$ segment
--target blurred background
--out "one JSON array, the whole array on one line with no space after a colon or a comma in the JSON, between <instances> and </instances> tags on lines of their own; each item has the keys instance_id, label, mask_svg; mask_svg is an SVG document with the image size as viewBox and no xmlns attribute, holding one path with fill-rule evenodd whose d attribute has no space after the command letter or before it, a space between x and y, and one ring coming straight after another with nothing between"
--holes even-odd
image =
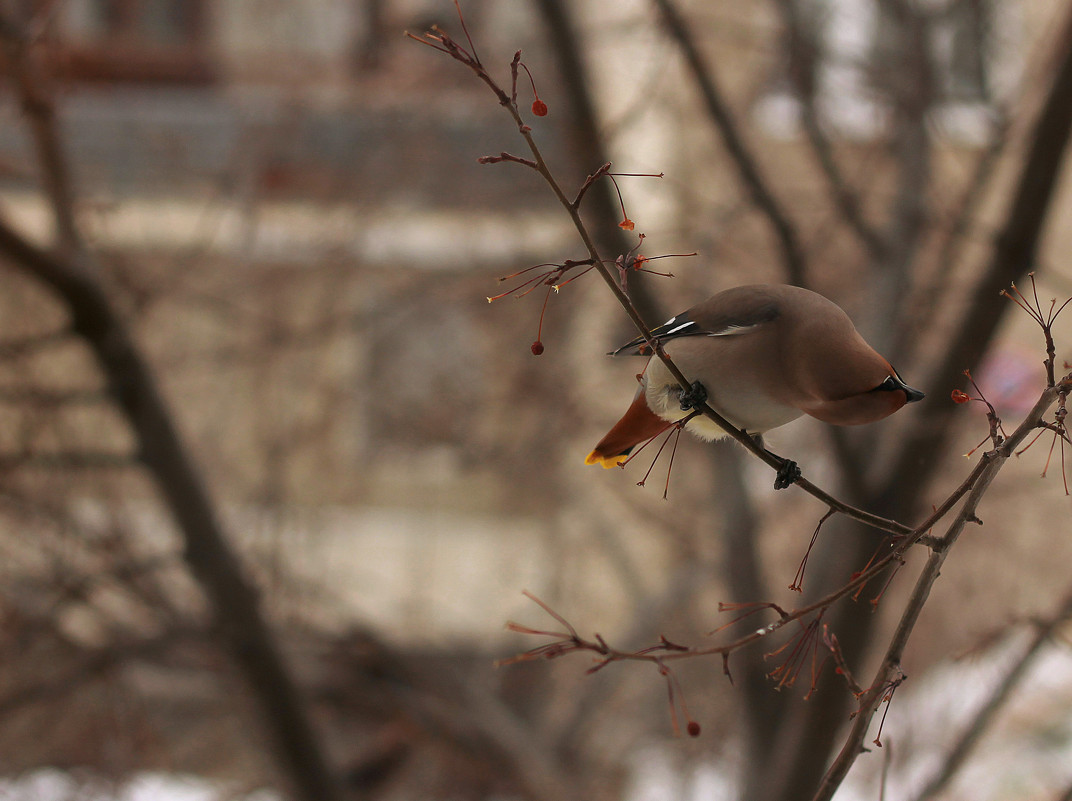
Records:
<instances>
[{"instance_id":1,"label":"blurred background","mask_svg":"<svg viewBox=\"0 0 1072 801\"><path fill-rule=\"evenodd\" d=\"M527 152L508 115L468 69L402 35L437 25L466 41L449 0L6 0L0 105L0 219L27 241L73 264L101 289L148 365L256 598L323 759L348 797L386 799L797 799L837 749L853 698L831 668L775 692L773 645L733 656L729 682L719 658L675 663L672 685L648 664L613 664L589 676L590 655L496 667L495 662L548 641L507 631L505 622L561 630L522 590L535 594L580 630L629 650L668 640L699 646L730 620L718 602L800 603L788 587L825 507L796 488L774 493L771 471L733 446L680 439L672 468L650 448L621 472L585 467L583 457L628 404L642 361L603 355L636 333L594 272L551 294L486 300L526 280L498 281L529 266L587 257L567 217L535 173L517 164L478 165L479 155ZM644 255L686 254L649 263L675 277L629 274L629 287L651 324L737 283L800 282L842 304L866 336L927 399L868 429L839 432L807 419L770 434L767 444L837 496L909 523L919 520L965 478L988 431L983 405L949 402L968 368L1011 431L1046 386L1040 328L996 292L1033 269L1043 309L1072 295L1072 197L1060 170L1068 131L1045 114L1072 96L1061 69L1072 50L1071 6L1057 0L531 0L460 2L479 57L503 87L518 48L550 113L530 120L531 87L523 72L518 103L567 195L605 160L630 176L595 184L582 211L608 259L630 250L644 232ZM160 472L144 465L145 440L64 298L5 245L0 260L0 798L285 798L300 781L264 719L272 694L254 690L227 637L228 608L206 590ZM877 752L862 757L839 798L1051 799L1072 785L1072 662L1063 643L1044 647L964 766L952 769L944 754L1028 646L1034 620L1053 614L1060 632L1072 549L1065 449L1048 433L1004 470L945 568L906 654L905 673ZM828 616L863 687L923 556L917 555L888 585ZM825 524L805 580L805 599L847 580L879 545L878 534L834 520ZM1071 355L1069 314L1054 326L1058 372ZM674 734L686 715L703 726L699 739Z\"/></svg>"}]
</instances>

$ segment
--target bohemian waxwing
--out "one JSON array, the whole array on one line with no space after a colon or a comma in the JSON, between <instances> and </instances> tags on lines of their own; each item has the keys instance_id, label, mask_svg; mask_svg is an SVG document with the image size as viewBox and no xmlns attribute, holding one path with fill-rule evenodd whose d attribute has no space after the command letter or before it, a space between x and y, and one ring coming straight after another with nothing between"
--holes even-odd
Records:
<instances>
[{"instance_id":1,"label":"bohemian waxwing","mask_svg":"<svg viewBox=\"0 0 1072 801\"><path fill-rule=\"evenodd\" d=\"M611 468L622 463L633 448L668 429L704 400L729 422L751 435L758 435L807 414L834 425L855 425L881 420L910 402L921 400L925 394L906 385L888 361L866 344L843 309L815 292L789 285L750 285L724 290L651 331L658 343L686 377L701 385L686 393L659 358L652 356L639 378L640 385L628 410L588 456L585 463ZM727 435L725 431L702 414L687 422L686 429L706 441ZM609 354L651 354L643 338L638 337Z\"/></svg>"}]
</instances>

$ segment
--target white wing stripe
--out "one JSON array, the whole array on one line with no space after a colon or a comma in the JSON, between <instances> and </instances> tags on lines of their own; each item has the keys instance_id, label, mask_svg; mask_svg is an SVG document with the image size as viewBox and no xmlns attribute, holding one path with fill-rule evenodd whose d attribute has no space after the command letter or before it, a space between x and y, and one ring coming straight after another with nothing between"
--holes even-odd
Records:
<instances>
[{"instance_id":1,"label":"white wing stripe","mask_svg":"<svg viewBox=\"0 0 1072 801\"><path fill-rule=\"evenodd\" d=\"M691 321L687 321L660 333L661 336L669 336L695 325L695 323ZM673 320L670 321L672 324Z\"/></svg>"},{"instance_id":2,"label":"white wing stripe","mask_svg":"<svg viewBox=\"0 0 1072 801\"><path fill-rule=\"evenodd\" d=\"M753 324L749 325L729 325L724 328L717 331L710 332L706 335L713 337L722 336L729 336L741 334L759 327L760 324Z\"/></svg>"}]
</instances>

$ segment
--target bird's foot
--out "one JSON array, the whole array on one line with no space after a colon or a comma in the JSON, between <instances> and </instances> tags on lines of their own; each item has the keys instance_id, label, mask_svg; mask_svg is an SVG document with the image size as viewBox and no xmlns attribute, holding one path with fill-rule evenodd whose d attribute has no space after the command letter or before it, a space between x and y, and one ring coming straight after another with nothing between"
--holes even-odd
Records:
<instances>
[{"instance_id":1,"label":"bird's foot","mask_svg":"<svg viewBox=\"0 0 1072 801\"><path fill-rule=\"evenodd\" d=\"M796 462L779 456L765 447L761 435L752 433L751 437L758 447L762 448L767 454L780 461L781 465L778 469L774 484L774 488L777 490L789 487L802 477L802 472Z\"/></svg>"},{"instance_id":2,"label":"bird's foot","mask_svg":"<svg viewBox=\"0 0 1072 801\"><path fill-rule=\"evenodd\" d=\"M796 462L788 459L782 459L782 463L778 470L774 484L775 490L784 489L795 483L798 479L802 477L802 473Z\"/></svg>"},{"instance_id":3,"label":"bird's foot","mask_svg":"<svg viewBox=\"0 0 1072 801\"><path fill-rule=\"evenodd\" d=\"M681 411L689 411L695 409L699 409L707 401L707 392L704 386L697 380L687 389L683 388L678 390Z\"/></svg>"}]
</instances>

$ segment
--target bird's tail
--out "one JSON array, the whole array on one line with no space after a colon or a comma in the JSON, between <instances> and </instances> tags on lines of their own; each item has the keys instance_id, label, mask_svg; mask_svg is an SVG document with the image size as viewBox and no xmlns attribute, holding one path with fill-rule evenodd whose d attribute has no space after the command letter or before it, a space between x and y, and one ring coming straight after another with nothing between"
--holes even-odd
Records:
<instances>
[{"instance_id":1,"label":"bird's tail","mask_svg":"<svg viewBox=\"0 0 1072 801\"><path fill-rule=\"evenodd\" d=\"M586 458L585 463L589 465L598 464L607 469L619 466L636 446L653 438L674 424L655 415L648 406L642 386L623 416L599 442Z\"/></svg>"}]
</instances>

